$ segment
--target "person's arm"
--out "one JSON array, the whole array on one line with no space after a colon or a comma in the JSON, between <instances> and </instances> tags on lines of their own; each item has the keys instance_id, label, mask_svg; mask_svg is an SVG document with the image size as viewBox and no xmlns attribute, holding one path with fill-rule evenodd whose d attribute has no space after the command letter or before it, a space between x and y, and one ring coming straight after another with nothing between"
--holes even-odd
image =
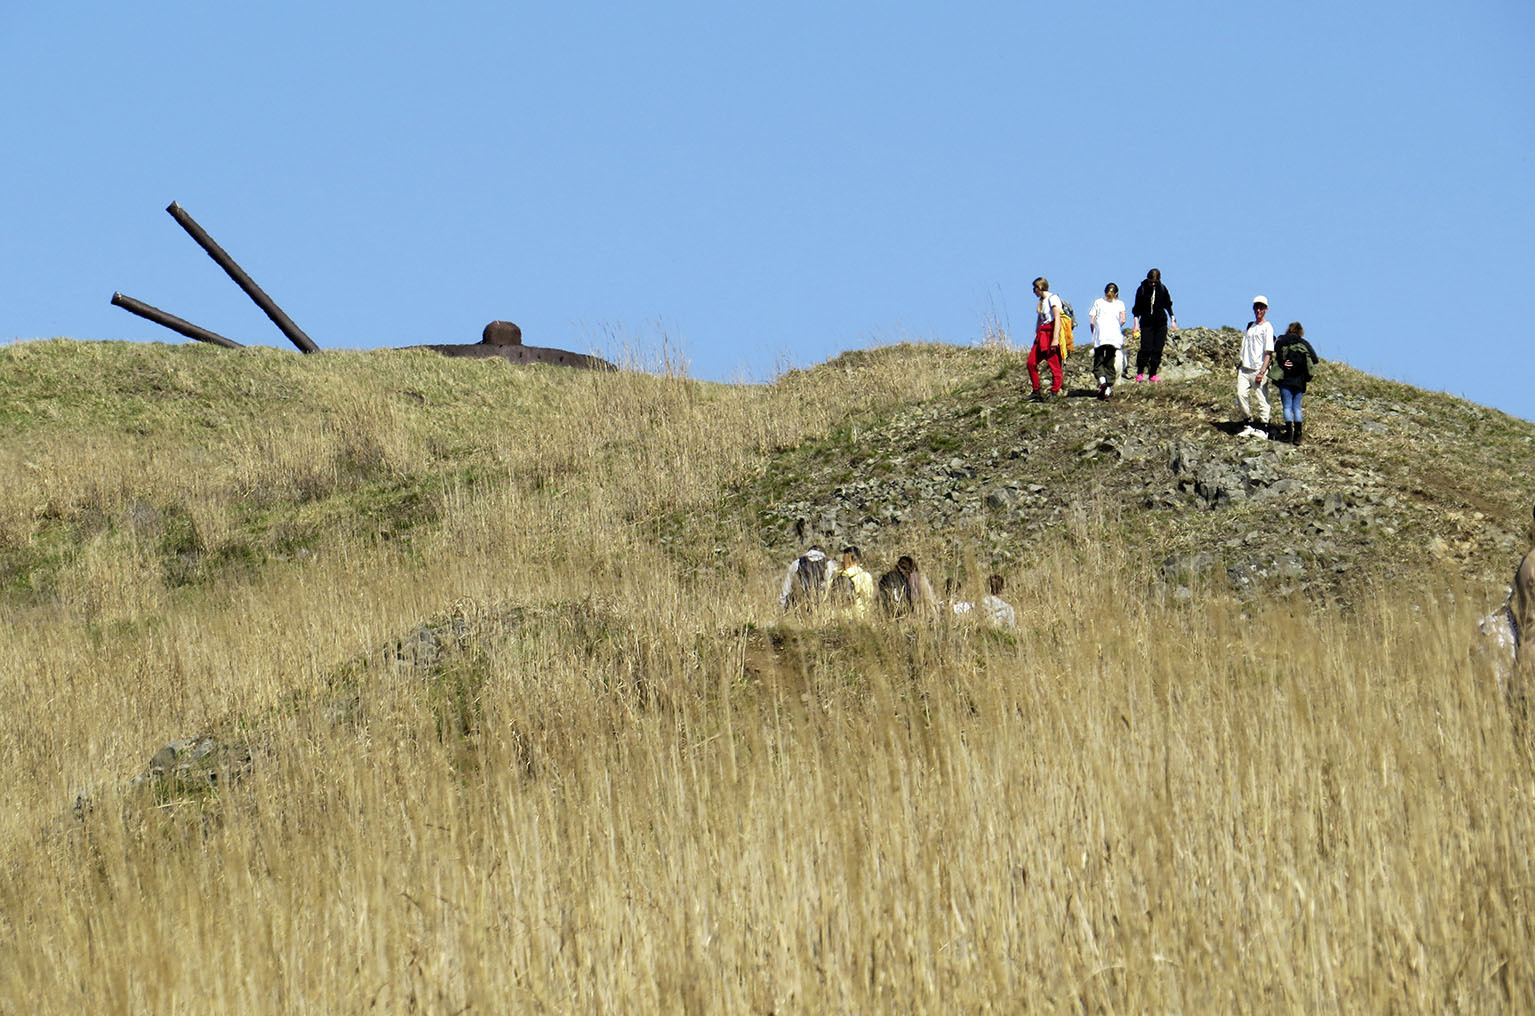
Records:
<instances>
[{"instance_id":1,"label":"person's arm","mask_svg":"<svg viewBox=\"0 0 1535 1016\"><path fill-rule=\"evenodd\" d=\"M1118 318L1119 324L1122 330L1126 322L1126 314L1122 302L1118 314Z\"/></svg>"},{"instance_id":2,"label":"person's arm","mask_svg":"<svg viewBox=\"0 0 1535 1016\"><path fill-rule=\"evenodd\" d=\"M1052 350L1058 353L1061 347L1060 331L1063 312L1062 303L1057 295L1051 293L1052 327Z\"/></svg>"},{"instance_id":3,"label":"person's arm","mask_svg":"<svg viewBox=\"0 0 1535 1016\"><path fill-rule=\"evenodd\" d=\"M1170 294L1164 288L1163 293L1164 299L1164 305L1167 310L1170 330L1175 331L1179 330L1176 321L1172 300Z\"/></svg>"},{"instance_id":4,"label":"person's arm","mask_svg":"<svg viewBox=\"0 0 1535 1016\"><path fill-rule=\"evenodd\" d=\"M1272 328L1270 326L1269 336L1269 340L1266 344L1261 364L1255 376L1255 380L1258 384L1262 384L1267 376L1270 365L1272 361L1273 355Z\"/></svg>"}]
</instances>

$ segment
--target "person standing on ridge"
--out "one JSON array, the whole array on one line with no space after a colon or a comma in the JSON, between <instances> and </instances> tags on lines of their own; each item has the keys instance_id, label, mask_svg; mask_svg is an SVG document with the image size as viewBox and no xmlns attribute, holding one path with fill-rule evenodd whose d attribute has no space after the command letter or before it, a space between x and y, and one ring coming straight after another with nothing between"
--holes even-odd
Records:
<instances>
[{"instance_id":1,"label":"person standing on ridge","mask_svg":"<svg viewBox=\"0 0 1535 1016\"><path fill-rule=\"evenodd\" d=\"M1275 339L1272 326L1266 319L1268 304L1265 296L1259 295L1253 299L1254 321L1249 323L1243 337L1236 387L1236 403L1243 427L1238 436L1267 437L1271 411L1267 389L1268 373L1275 345ZM1257 398L1259 417L1264 429L1253 427L1250 397L1254 393Z\"/></svg>"},{"instance_id":2,"label":"person standing on ridge","mask_svg":"<svg viewBox=\"0 0 1535 1016\"><path fill-rule=\"evenodd\" d=\"M1033 291L1038 301L1035 339L1027 358L1027 367L1032 386L1030 401L1043 402L1045 397L1041 394L1041 379L1038 368L1038 360L1043 359L1047 362L1052 375L1052 395L1064 397L1063 370L1060 355L1060 324L1063 311L1060 298L1049 290L1049 284L1047 278L1039 277L1034 280Z\"/></svg>"},{"instance_id":3,"label":"person standing on ridge","mask_svg":"<svg viewBox=\"0 0 1535 1016\"><path fill-rule=\"evenodd\" d=\"M1178 331L1169 291L1162 283L1160 269L1152 268L1137 289L1132 306L1134 319L1133 336L1138 339L1136 381L1160 382L1160 367L1169 327Z\"/></svg>"},{"instance_id":4,"label":"person standing on ridge","mask_svg":"<svg viewBox=\"0 0 1535 1016\"><path fill-rule=\"evenodd\" d=\"M1282 410L1282 427L1278 439L1298 446L1301 442L1303 430L1302 399L1315 366L1320 360L1311 344L1304 337L1304 327L1298 322L1292 322L1281 337L1276 341L1273 362L1273 381L1280 391Z\"/></svg>"},{"instance_id":5,"label":"person standing on ridge","mask_svg":"<svg viewBox=\"0 0 1535 1016\"><path fill-rule=\"evenodd\" d=\"M1106 285L1103 297L1095 301L1089 313L1089 320L1094 338L1093 374L1097 381L1099 398L1106 401L1112 393L1112 384L1117 372L1116 359L1123 341L1122 330L1126 320L1125 306L1118 296L1119 292L1117 284L1111 282Z\"/></svg>"}]
</instances>

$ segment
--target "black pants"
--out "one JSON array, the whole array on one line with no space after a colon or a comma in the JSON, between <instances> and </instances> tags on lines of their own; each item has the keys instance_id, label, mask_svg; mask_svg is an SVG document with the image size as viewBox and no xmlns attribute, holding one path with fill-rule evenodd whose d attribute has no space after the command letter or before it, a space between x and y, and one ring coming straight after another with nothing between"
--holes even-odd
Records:
<instances>
[{"instance_id":1,"label":"black pants","mask_svg":"<svg viewBox=\"0 0 1535 1016\"><path fill-rule=\"evenodd\" d=\"M1137 355L1136 374L1155 375L1160 373L1160 366L1167 335L1167 323L1164 321L1159 324L1152 322L1142 322L1140 343Z\"/></svg>"},{"instance_id":2,"label":"black pants","mask_svg":"<svg viewBox=\"0 0 1535 1016\"><path fill-rule=\"evenodd\" d=\"M1100 345L1094 348L1092 372L1094 380L1105 379L1112 386L1116 376L1116 356L1119 348L1108 345Z\"/></svg>"}]
</instances>

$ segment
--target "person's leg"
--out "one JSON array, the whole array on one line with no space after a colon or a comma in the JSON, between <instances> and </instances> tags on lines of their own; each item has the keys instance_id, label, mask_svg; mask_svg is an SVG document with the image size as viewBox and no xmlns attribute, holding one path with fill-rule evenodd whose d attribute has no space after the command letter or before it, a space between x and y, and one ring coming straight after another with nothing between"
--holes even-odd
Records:
<instances>
[{"instance_id":1,"label":"person's leg","mask_svg":"<svg viewBox=\"0 0 1535 1016\"><path fill-rule=\"evenodd\" d=\"M1301 443L1303 431L1303 416L1302 405L1304 390L1296 389L1293 396L1293 414L1292 443L1297 446Z\"/></svg>"},{"instance_id":2,"label":"person's leg","mask_svg":"<svg viewBox=\"0 0 1535 1016\"><path fill-rule=\"evenodd\" d=\"M1026 361L1028 373L1034 393L1038 394L1040 390L1041 380L1038 368L1038 357L1041 352L1037 342L1030 349Z\"/></svg>"},{"instance_id":3,"label":"person's leg","mask_svg":"<svg viewBox=\"0 0 1535 1016\"><path fill-rule=\"evenodd\" d=\"M1257 399L1260 420L1266 428L1270 421L1272 412L1269 398L1268 385L1266 377L1262 384L1254 384L1253 389Z\"/></svg>"},{"instance_id":4,"label":"person's leg","mask_svg":"<svg viewBox=\"0 0 1535 1016\"><path fill-rule=\"evenodd\" d=\"M1149 346L1147 368L1148 376L1159 376L1167 334L1167 326L1164 321L1161 325L1152 327L1148 337L1147 332L1143 330L1143 336L1149 339Z\"/></svg>"},{"instance_id":5,"label":"person's leg","mask_svg":"<svg viewBox=\"0 0 1535 1016\"><path fill-rule=\"evenodd\" d=\"M1051 391L1053 395L1062 392L1064 380L1063 368L1059 347L1049 350L1047 360L1052 374L1053 382Z\"/></svg>"},{"instance_id":6,"label":"person's leg","mask_svg":"<svg viewBox=\"0 0 1535 1016\"><path fill-rule=\"evenodd\" d=\"M1239 368L1236 385L1236 406L1239 419L1245 424L1250 423L1252 414L1249 401L1253 375L1244 369Z\"/></svg>"}]
</instances>

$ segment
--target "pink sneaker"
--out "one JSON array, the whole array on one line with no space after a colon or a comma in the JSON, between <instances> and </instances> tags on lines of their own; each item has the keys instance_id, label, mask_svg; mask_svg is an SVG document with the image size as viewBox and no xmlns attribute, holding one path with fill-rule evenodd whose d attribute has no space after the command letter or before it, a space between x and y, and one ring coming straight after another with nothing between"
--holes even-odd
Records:
<instances>
[{"instance_id":1,"label":"pink sneaker","mask_svg":"<svg viewBox=\"0 0 1535 1016\"><path fill-rule=\"evenodd\" d=\"M1154 383L1160 383L1161 379L1159 374L1153 374L1149 380Z\"/></svg>"},{"instance_id":2,"label":"pink sneaker","mask_svg":"<svg viewBox=\"0 0 1535 1016\"><path fill-rule=\"evenodd\" d=\"M1146 375L1142 373L1135 376L1135 382L1144 382L1146 379Z\"/></svg>"}]
</instances>

